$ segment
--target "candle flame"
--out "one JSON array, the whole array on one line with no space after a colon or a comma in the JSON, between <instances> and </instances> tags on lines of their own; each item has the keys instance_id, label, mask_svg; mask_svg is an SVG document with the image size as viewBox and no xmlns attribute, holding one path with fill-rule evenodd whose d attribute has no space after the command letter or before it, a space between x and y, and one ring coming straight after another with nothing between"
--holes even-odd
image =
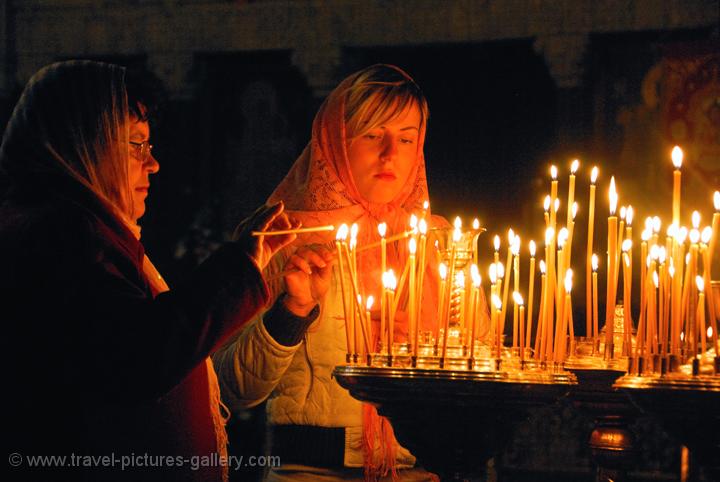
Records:
<instances>
[{"instance_id":1,"label":"candle flame","mask_svg":"<svg viewBox=\"0 0 720 482\"><path fill-rule=\"evenodd\" d=\"M658 245L654 244L650 249L650 256L652 260L657 260L659 257L659 249Z\"/></svg>"},{"instance_id":2,"label":"candle flame","mask_svg":"<svg viewBox=\"0 0 720 482\"><path fill-rule=\"evenodd\" d=\"M652 234L650 230L645 229L641 234L641 238L643 242L647 242L650 238Z\"/></svg>"},{"instance_id":3,"label":"candle flame","mask_svg":"<svg viewBox=\"0 0 720 482\"><path fill-rule=\"evenodd\" d=\"M628 239L625 239L622 244L621 248L623 252L628 252L632 247L632 240Z\"/></svg>"},{"instance_id":4,"label":"candle flame","mask_svg":"<svg viewBox=\"0 0 720 482\"><path fill-rule=\"evenodd\" d=\"M519 292L515 291L513 293L513 299L516 305L521 306L525 303L524 302L523 298Z\"/></svg>"},{"instance_id":5,"label":"candle flame","mask_svg":"<svg viewBox=\"0 0 720 482\"><path fill-rule=\"evenodd\" d=\"M713 200L714 206L716 212L720 212L720 191L715 191L713 196Z\"/></svg>"},{"instance_id":6,"label":"candle flame","mask_svg":"<svg viewBox=\"0 0 720 482\"><path fill-rule=\"evenodd\" d=\"M557 179L558 174L558 170L556 166L555 165L551 165L550 171L551 173L551 177L553 180L553 181Z\"/></svg>"},{"instance_id":7,"label":"candle flame","mask_svg":"<svg viewBox=\"0 0 720 482\"><path fill-rule=\"evenodd\" d=\"M546 195L546 196L544 199L543 205L545 213L546 212L548 212L550 207L551 202L551 198L550 195Z\"/></svg>"},{"instance_id":8,"label":"candle flame","mask_svg":"<svg viewBox=\"0 0 720 482\"><path fill-rule=\"evenodd\" d=\"M592 269L593 271L597 271L599 266L599 259L597 255L595 254L593 254L591 259Z\"/></svg>"},{"instance_id":9,"label":"candle flame","mask_svg":"<svg viewBox=\"0 0 720 482\"><path fill-rule=\"evenodd\" d=\"M416 215L415 214L411 214L409 222L409 225L413 230L416 229L418 223L418 219Z\"/></svg>"},{"instance_id":10,"label":"candle flame","mask_svg":"<svg viewBox=\"0 0 720 482\"><path fill-rule=\"evenodd\" d=\"M563 227L559 232L557 238L557 243L559 248L563 248L569 236L569 232L567 228Z\"/></svg>"},{"instance_id":11,"label":"candle flame","mask_svg":"<svg viewBox=\"0 0 720 482\"><path fill-rule=\"evenodd\" d=\"M619 215L622 220L624 220L626 216L626 212L627 210L625 206L621 206L620 210L620 214Z\"/></svg>"},{"instance_id":12,"label":"candle flame","mask_svg":"<svg viewBox=\"0 0 720 482\"><path fill-rule=\"evenodd\" d=\"M647 217L645 220L645 229L649 231L652 231L653 225L653 218L651 217Z\"/></svg>"},{"instance_id":13,"label":"candle flame","mask_svg":"<svg viewBox=\"0 0 720 482\"><path fill-rule=\"evenodd\" d=\"M427 200L423 202L423 210L427 211L429 207L429 200L428 202Z\"/></svg>"},{"instance_id":14,"label":"candle flame","mask_svg":"<svg viewBox=\"0 0 720 482\"><path fill-rule=\"evenodd\" d=\"M472 226L473 230L478 230L480 226L480 223L478 218L475 218L472 223Z\"/></svg>"},{"instance_id":15,"label":"candle flame","mask_svg":"<svg viewBox=\"0 0 720 482\"><path fill-rule=\"evenodd\" d=\"M703 277L698 275L695 279L697 287L697 288L701 294L704 290L704 281Z\"/></svg>"},{"instance_id":16,"label":"candle flame","mask_svg":"<svg viewBox=\"0 0 720 482\"><path fill-rule=\"evenodd\" d=\"M659 279L657 271L653 271L653 281L655 288L658 288L659 284Z\"/></svg>"},{"instance_id":17,"label":"candle flame","mask_svg":"<svg viewBox=\"0 0 720 482\"><path fill-rule=\"evenodd\" d=\"M671 154L672 162L676 169L680 169L682 165L683 157L683 153L682 149L678 146L676 145L673 149Z\"/></svg>"},{"instance_id":18,"label":"candle flame","mask_svg":"<svg viewBox=\"0 0 720 482\"><path fill-rule=\"evenodd\" d=\"M348 224L343 224L338 228L336 236L336 240L341 241L343 241L347 239L349 229L347 225Z\"/></svg>"},{"instance_id":19,"label":"candle flame","mask_svg":"<svg viewBox=\"0 0 720 482\"><path fill-rule=\"evenodd\" d=\"M370 311L374 303L374 297L371 295L369 295L366 301L366 310L369 311Z\"/></svg>"},{"instance_id":20,"label":"candle flame","mask_svg":"<svg viewBox=\"0 0 720 482\"><path fill-rule=\"evenodd\" d=\"M397 284L397 280L395 276L394 271L391 269L383 273L382 277L383 285L387 290L395 291Z\"/></svg>"},{"instance_id":21,"label":"candle flame","mask_svg":"<svg viewBox=\"0 0 720 482\"><path fill-rule=\"evenodd\" d=\"M710 327L708 327L706 331L707 337L708 338L712 338L713 334L713 330L711 325Z\"/></svg>"},{"instance_id":22,"label":"candle flame","mask_svg":"<svg viewBox=\"0 0 720 482\"><path fill-rule=\"evenodd\" d=\"M689 234L689 237L692 244L696 244L699 242L700 238L700 234L699 230L695 229L692 229Z\"/></svg>"},{"instance_id":23,"label":"candle flame","mask_svg":"<svg viewBox=\"0 0 720 482\"><path fill-rule=\"evenodd\" d=\"M692 227L696 229L698 229L700 224L700 213L697 211L693 211L691 218L692 220Z\"/></svg>"},{"instance_id":24,"label":"candle flame","mask_svg":"<svg viewBox=\"0 0 720 482\"><path fill-rule=\"evenodd\" d=\"M684 331L681 331L680 338L681 341L684 341Z\"/></svg>"},{"instance_id":25,"label":"candle flame","mask_svg":"<svg viewBox=\"0 0 720 482\"><path fill-rule=\"evenodd\" d=\"M690 253L687 253L685 257L685 265L688 265L689 263L690 257Z\"/></svg>"},{"instance_id":26,"label":"candle flame","mask_svg":"<svg viewBox=\"0 0 720 482\"><path fill-rule=\"evenodd\" d=\"M555 235L555 231L552 227L548 227L545 232L545 242L546 246L550 245Z\"/></svg>"},{"instance_id":27,"label":"candle flame","mask_svg":"<svg viewBox=\"0 0 720 482\"><path fill-rule=\"evenodd\" d=\"M489 277L491 284L495 284L497 280L497 268L495 263L492 263L489 268Z\"/></svg>"},{"instance_id":28,"label":"candle flame","mask_svg":"<svg viewBox=\"0 0 720 482\"><path fill-rule=\"evenodd\" d=\"M505 269L502 263L498 261L497 266L497 274L498 278L504 278L505 271L503 270Z\"/></svg>"},{"instance_id":29,"label":"candle flame","mask_svg":"<svg viewBox=\"0 0 720 482\"><path fill-rule=\"evenodd\" d=\"M355 239L357 236L359 229L357 223L353 223L350 229L350 233L351 239Z\"/></svg>"},{"instance_id":30,"label":"candle flame","mask_svg":"<svg viewBox=\"0 0 720 482\"><path fill-rule=\"evenodd\" d=\"M453 232L453 240L454 242L458 242L461 240L462 236L462 232L459 228L455 228Z\"/></svg>"},{"instance_id":31,"label":"candle flame","mask_svg":"<svg viewBox=\"0 0 720 482\"><path fill-rule=\"evenodd\" d=\"M710 226L706 226L703 230L701 234L701 242L707 245L710 241L712 237L712 229Z\"/></svg>"},{"instance_id":32,"label":"candle flame","mask_svg":"<svg viewBox=\"0 0 720 482\"><path fill-rule=\"evenodd\" d=\"M408 247L410 255L414 256L416 254L417 248L417 243L415 238L410 238L408 245Z\"/></svg>"},{"instance_id":33,"label":"candle flame","mask_svg":"<svg viewBox=\"0 0 720 482\"><path fill-rule=\"evenodd\" d=\"M592 168L591 175L591 183L594 184L596 183L598 177L599 171L597 166L595 166Z\"/></svg>"},{"instance_id":34,"label":"candle flame","mask_svg":"<svg viewBox=\"0 0 720 482\"><path fill-rule=\"evenodd\" d=\"M688 232L687 228L683 226L679 229L678 234L678 241L681 245L682 244L684 243L688 236Z\"/></svg>"},{"instance_id":35,"label":"candle flame","mask_svg":"<svg viewBox=\"0 0 720 482\"><path fill-rule=\"evenodd\" d=\"M493 294L491 300L492 298L492 303L496 310L499 311L501 310L502 306L502 302L499 296L495 294Z\"/></svg>"},{"instance_id":36,"label":"candle flame","mask_svg":"<svg viewBox=\"0 0 720 482\"><path fill-rule=\"evenodd\" d=\"M422 235L426 235L427 233L428 227L427 223L425 219L421 219L419 222L418 226L420 234Z\"/></svg>"},{"instance_id":37,"label":"candle flame","mask_svg":"<svg viewBox=\"0 0 720 482\"><path fill-rule=\"evenodd\" d=\"M565 291L566 293L570 293L572 289L573 279L573 270L569 268L566 272L564 284L565 286Z\"/></svg>"},{"instance_id":38,"label":"candle flame","mask_svg":"<svg viewBox=\"0 0 720 482\"><path fill-rule=\"evenodd\" d=\"M618 196L616 190L614 176L612 176L611 179L609 191L610 211L611 216L614 216L616 211L618 200Z\"/></svg>"},{"instance_id":39,"label":"candle flame","mask_svg":"<svg viewBox=\"0 0 720 482\"><path fill-rule=\"evenodd\" d=\"M387 224L384 222L378 224L378 232L381 237L384 238L386 234L387 228Z\"/></svg>"},{"instance_id":40,"label":"candle flame","mask_svg":"<svg viewBox=\"0 0 720 482\"><path fill-rule=\"evenodd\" d=\"M519 235L517 237L516 235L512 243L511 250L512 254L515 256L519 256L520 251L521 241Z\"/></svg>"},{"instance_id":41,"label":"candle flame","mask_svg":"<svg viewBox=\"0 0 720 482\"><path fill-rule=\"evenodd\" d=\"M499 251L500 247L500 239L499 235L495 235L493 240L494 248L495 251Z\"/></svg>"},{"instance_id":42,"label":"candle flame","mask_svg":"<svg viewBox=\"0 0 720 482\"><path fill-rule=\"evenodd\" d=\"M655 233L659 233L661 229L661 224L662 226L661 219L657 216L656 215L653 219L653 232Z\"/></svg>"},{"instance_id":43,"label":"candle flame","mask_svg":"<svg viewBox=\"0 0 720 482\"><path fill-rule=\"evenodd\" d=\"M540 260L539 267L540 270L543 275L545 274L546 270L546 265L544 260Z\"/></svg>"},{"instance_id":44,"label":"candle flame","mask_svg":"<svg viewBox=\"0 0 720 482\"><path fill-rule=\"evenodd\" d=\"M559 211L560 203L560 199L558 198L556 198L554 208L555 212L557 212Z\"/></svg>"},{"instance_id":45,"label":"candle flame","mask_svg":"<svg viewBox=\"0 0 720 482\"><path fill-rule=\"evenodd\" d=\"M673 223L668 227L667 232L667 236L670 238L676 238L678 234L678 229L677 225Z\"/></svg>"},{"instance_id":46,"label":"candle flame","mask_svg":"<svg viewBox=\"0 0 720 482\"><path fill-rule=\"evenodd\" d=\"M536 244L534 240L531 240L529 243L529 250L532 258L533 256L534 258L536 251Z\"/></svg>"},{"instance_id":47,"label":"candle flame","mask_svg":"<svg viewBox=\"0 0 720 482\"><path fill-rule=\"evenodd\" d=\"M349 248L352 252L357 246L357 239L352 237L349 243Z\"/></svg>"},{"instance_id":48,"label":"candle flame","mask_svg":"<svg viewBox=\"0 0 720 482\"><path fill-rule=\"evenodd\" d=\"M439 275L441 279L442 280L446 280L448 272L447 271L447 265L444 263L440 263L439 266Z\"/></svg>"},{"instance_id":49,"label":"candle flame","mask_svg":"<svg viewBox=\"0 0 720 482\"><path fill-rule=\"evenodd\" d=\"M453 224L455 229L457 230L461 229L462 225L462 221L460 217L458 216L455 217Z\"/></svg>"},{"instance_id":50,"label":"candle flame","mask_svg":"<svg viewBox=\"0 0 720 482\"><path fill-rule=\"evenodd\" d=\"M571 165L571 174L573 174L574 175L577 171L579 167L580 163L581 162L577 159L574 159Z\"/></svg>"},{"instance_id":51,"label":"candle flame","mask_svg":"<svg viewBox=\"0 0 720 482\"><path fill-rule=\"evenodd\" d=\"M623 255L623 257L625 261L625 265L629 268L631 265L631 261L630 256L626 253L628 252L624 252Z\"/></svg>"},{"instance_id":52,"label":"candle flame","mask_svg":"<svg viewBox=\"0 0 720 482\"><path fill-rule=\"evenodd\" d=\"M670 264L668 268L668 273L672 279L673 277L674 279L675 269L673 263L673 259L671 258L669 258L670 262Z\"/></svg>"},{"instance_id":53,"label":"candle flame","mask_svg":"<svg viewBox=\"0 0 720 482\"><path fill-rule=\"evenodd\" d=\"M508 231L508 244L511 245L513 244L515 237L514 231L511 227Z\"/></svg>"},{"instance_id":54,"label":"candle flame","mask_svg":"<svg viewBox=\"0 0 720 482\"><path fill-rule=\"evenodd\" d=\"M631 226L633 221L634 214L634 210L632 206L630 204L627 208L626 219L626 224L627 226Z\"/></svg>"},{"instance_id":55,"label":"candle flame","mask_svg":"<svg viewBox=\"0 0 720 482\"><path fill-rule=\"evenodd\" d=\"M576 217L578 210L578 204L577 202L573 202L572 209L572 220L574 221Z\"/></svg>"},{"instance_id":56,"label":"candle flame","mask_svg":"<svg viewBox=\"0 0 720 482\"><path fill-rule=\"evenodd\" d=\"M658 257L661 264L664 264L667 258L667 251L665 247L663 246L661 246L659 252L659 257Z\"/></svg>"}]
</instances>

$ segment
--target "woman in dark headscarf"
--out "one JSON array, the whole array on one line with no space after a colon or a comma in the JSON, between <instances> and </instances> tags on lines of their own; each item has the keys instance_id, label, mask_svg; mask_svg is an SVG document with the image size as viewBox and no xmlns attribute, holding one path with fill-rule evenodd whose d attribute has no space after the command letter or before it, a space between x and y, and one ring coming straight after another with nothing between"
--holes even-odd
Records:
<instances>
[{"instance_id":1,"label":"woman in dark headscarf","mask_svg":"<svg viewBox=\"0 0 720 482\"><path fill-rule=\"evenodd\" d=\"M92 480L178 480L219 481L227 478L228 468L223 458L226 440L216 377L208 356L263 306L269 295L260 271L276 251L292 240L295 236L252 237L251 230L290 227L281 203L260 209L239 228L237 240L219 249L189 279L171 291L143 252L137 220L143 213L151 175L160 168L151 151L147 113L151 101L127 81L124 67L94 62L73 61L54 64L39 71L28 83L7 127L0 152L0 317L3 321L7 403L3 428L9 454L66 456L65 462L39 472L22 459L14 473L35 480L67 477L68 467L74 464L77 478ZM110 459L74 459L70 456L104 455Z\"/></svg>"}]
</instances>

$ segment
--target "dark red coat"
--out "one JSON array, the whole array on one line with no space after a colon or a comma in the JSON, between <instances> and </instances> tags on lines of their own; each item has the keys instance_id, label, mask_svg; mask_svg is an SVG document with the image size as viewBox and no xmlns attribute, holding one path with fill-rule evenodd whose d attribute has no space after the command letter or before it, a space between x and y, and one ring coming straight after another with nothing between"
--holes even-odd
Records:
<instances>
[{"instance_id":1,"label":"dark red coat","mask_svg":"<svg viewBox=\"0 0 720 482\"><path fill-rule=\"evenodd\" d=\"M185 457L183 469L156 468L120 468L121 460L114 467L97 469L28 469L26 458L20 467L9 471L10 480L86 479L91 480L220 480L220 466L193 469L191 456L210 456L217 448L209 404L208 380L204 359L265 305L269 293L259 271L241 246L229 243L208 259L190 279L153 299L142 269L143 246L113 217L78 200L85 196L35 190L33 194L14 192L0 205L0 317L5 361L3 383L4 413L2 430L7 452L23 455L82 455L135 456L134 463L154 463L153 459L142 459L142 455Z\"/></svg>"}]
</instances>

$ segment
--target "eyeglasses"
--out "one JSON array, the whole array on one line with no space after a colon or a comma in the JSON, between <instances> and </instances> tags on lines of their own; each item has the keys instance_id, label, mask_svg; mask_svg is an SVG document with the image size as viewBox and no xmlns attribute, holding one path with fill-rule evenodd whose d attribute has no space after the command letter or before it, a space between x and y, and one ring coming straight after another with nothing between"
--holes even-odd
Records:
<instances>
[{"instance_id":1,"label":"eyeglasses","mask_svg":"<svg viewBox=\"0 0 720 482\"><path fill-rule=\"evenodd\" d=\"M142 163L146 162L151 153L153 146L147 141L142 142L138 142L128 141L134 150L134 157Z\"/></svg>"}]
</instances>

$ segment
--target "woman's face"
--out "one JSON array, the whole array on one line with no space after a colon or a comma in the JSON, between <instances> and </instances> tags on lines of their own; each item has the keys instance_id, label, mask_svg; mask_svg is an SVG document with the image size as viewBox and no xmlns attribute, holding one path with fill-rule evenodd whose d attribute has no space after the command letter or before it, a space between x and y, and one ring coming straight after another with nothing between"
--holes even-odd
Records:
<instances>
[{"instance_id":1,"label":"woman's face","mask_svg":"<svg viewBox=\"0 0 720 482\"><path fill-rule=\"evenodd\" d=\"M373 128L348 143L347 150L351 172L358 191L370 203L388 203L395 199L405 184L417 160L418 152L417 146L421 119L420 109L413 103L394 119Z\"/></svg>"},{"instance_id":2,"label":"woman's face","mask_svg":"<svg viewBox=\"0 0 720 482\"><path fill-rule=\"evenodd\" d=\"M129 142L129 153L128 180L131 192L133 209L132 214L133 221L137 221L145 213L145 200L148 194L150 182L149 175L158 172L159 168L159 164L149 151L146 144L144 147L142 143L148 143L150 131L148 122L139 120L135 117L130 117ZM145 149L149 152L143 158L142 154Z\"/></svg>"}]
</instances>

